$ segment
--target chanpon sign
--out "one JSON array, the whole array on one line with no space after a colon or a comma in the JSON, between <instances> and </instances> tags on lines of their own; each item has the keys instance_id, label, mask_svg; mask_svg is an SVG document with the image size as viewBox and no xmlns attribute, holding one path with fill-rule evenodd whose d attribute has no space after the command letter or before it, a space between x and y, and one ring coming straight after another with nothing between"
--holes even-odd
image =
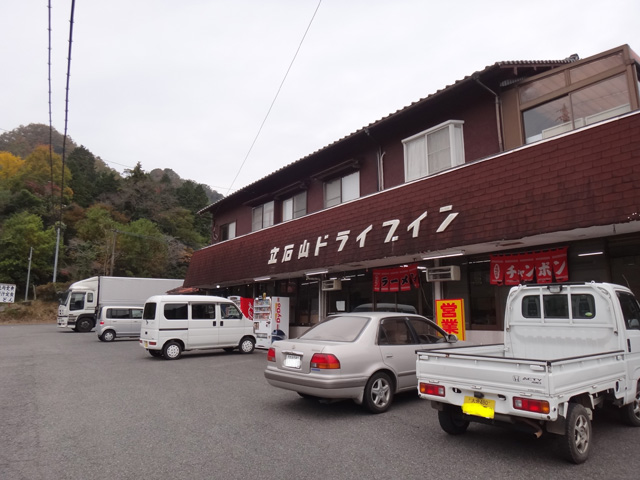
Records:
<instances>
[{"instance_id":1,"label":"chanpon sign","mask_svg":"<svg viewBox=\"0 0 640 480\"><path fill-rule=\"evenodd\" d=\"M0 284L0 303L15 303L16 284Z\"/></svg>"}]
</instances>

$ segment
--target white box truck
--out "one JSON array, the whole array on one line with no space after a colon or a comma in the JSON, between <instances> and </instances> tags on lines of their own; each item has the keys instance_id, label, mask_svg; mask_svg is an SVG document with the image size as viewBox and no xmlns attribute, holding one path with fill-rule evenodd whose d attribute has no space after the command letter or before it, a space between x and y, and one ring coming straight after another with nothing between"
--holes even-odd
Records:
<instances>
[{"instance_id":1,"label":"white box truck","mask_svg":"<svg viewBox=\"0 0 640 480\"><path fill-rule=\"evenodd\" d=\"M60 299L57 320L58 328L70 328L80 332L90 332L96 325L97 313L101 307L114 305L142 307L147 299L153 295L164 294L169 291L182 286L184 281L180 279L166 279L96 276L73 283Z\"/></svg>"}]
</instances>

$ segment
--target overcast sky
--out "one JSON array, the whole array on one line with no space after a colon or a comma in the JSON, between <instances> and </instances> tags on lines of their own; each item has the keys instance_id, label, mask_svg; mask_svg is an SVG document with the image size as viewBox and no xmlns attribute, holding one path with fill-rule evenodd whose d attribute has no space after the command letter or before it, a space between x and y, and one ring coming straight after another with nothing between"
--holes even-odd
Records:
<instances>
[{"instance_id":1,"label":"overcast sky","mask_svg":"<svg viewBox=\"0 0 640 480\"><path fill-rule=\"evenodd\" d=\"M640 0L539 0L535 1L461 0L453 2L413 0L78 0L75 6L69 99L68 135L119 172L140 162L144 171L170 167L183 178L197 181L225 194L249 184L409 104L498 61L563 59L575 53L583 58L626 43L640 54ZM0 79L0 133L31 123L49 123L47 67L48 47L48 0L0 0L0 52L3 69ZM64 132L65 92L71 0L52 0L52 126ZM308 27L308 32L255 145L251 147Z\"/></svg>"}]
</instances>

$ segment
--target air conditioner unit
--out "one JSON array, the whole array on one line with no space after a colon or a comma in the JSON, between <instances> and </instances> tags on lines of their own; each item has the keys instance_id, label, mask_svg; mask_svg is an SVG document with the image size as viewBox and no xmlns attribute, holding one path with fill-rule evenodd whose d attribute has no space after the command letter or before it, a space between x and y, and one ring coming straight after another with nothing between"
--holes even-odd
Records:
<instances>
[{"instance_id":1,"label":"air conditioner unit","mask_svg":"<svg viewBox=\"0 0 640 480\"><path fill-rule=\"evenodd\" d=\"M452 281L456 281L460 280L460 266L450 265L452 266L445 266L428 268L426 272L427 281L429 282Z\"/></svg>"},{"instance_id":2,"label":"air conditioner unit","mask_svg":"<svg viewBox=\"0 0 640 480\"><path fill-rule=\"evenodd\" d=\"M333 279L329 280L323 280L322 283L322 291L334 291L341 290L341 280L337 279Z\"/></svg>"}]
</instances>

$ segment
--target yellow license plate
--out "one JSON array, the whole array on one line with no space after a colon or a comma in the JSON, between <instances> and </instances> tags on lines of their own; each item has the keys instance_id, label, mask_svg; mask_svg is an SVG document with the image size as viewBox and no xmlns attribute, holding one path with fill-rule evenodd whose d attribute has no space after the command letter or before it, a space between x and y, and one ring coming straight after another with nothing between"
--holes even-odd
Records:
<instances>
[{"instance_id":1,"label":"yellow license plate","mask_svg":"<svg viewBox=\"0 0 640 480\"><path fill-rule=\"evenodd\" d=\"M148 341L144 341L144 347L147 348L148 348Z\"/></svg>"},{"instance_id":2,"label":"yellow license plate","mask_svg":"<svg viewBox=\"0 0 640 480\"><path fill-rule=\"evenodd\" d=\"M470 415L479 416L485 418L493 419L495 412L495 401L483 398L478 398L469 396L465 396L462 408L463 413Z\"/></svg>"}]
</instances>

